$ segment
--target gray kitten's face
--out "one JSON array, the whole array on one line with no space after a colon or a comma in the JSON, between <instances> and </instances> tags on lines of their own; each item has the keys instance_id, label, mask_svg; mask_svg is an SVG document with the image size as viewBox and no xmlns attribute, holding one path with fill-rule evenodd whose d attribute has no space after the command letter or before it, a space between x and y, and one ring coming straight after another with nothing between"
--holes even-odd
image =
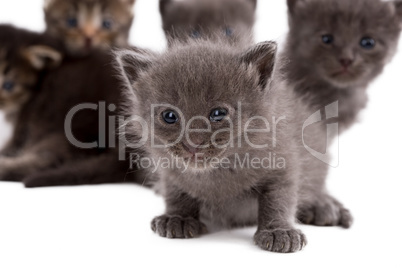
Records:
<instances>
[{"instance_id":1,"label":"gray kitten's face","mask_svg":"<svg viewBox=\"0 0 402 268\"><path fill-rule=\"evenodd\" d=\"M163 27L168 38L177 39L183 41L193 38L193 39L202 38L206 39L223 38L234 42L243 36L251 36L254 21L256 1L252 0L188 0L184 1L164 0L160 0L160 6L163 23Z\"/></svg>"},{"instance_id":2,"label":"gray kitten's face","mask_svg":"<svg viewBox=\"0 0 402 268\"><path fill-rule=\"evenodd\" d=\"M147 71L141 75L134 85L135 98L134 113L147 121L147 125L151 127L148 140L154 138L155 144L167 147L153 150L161 157L176 157L189 163L191 167L198 169L203 166L195 163L196 158L203 160L206 165L211 158L220 159L231 156L235 152L250 150L245 142L241 148L237 146L238 138L242 136L246 121L251 117L266 114L266 92L264 88L268 77L272 71L275 46L270 43L270 47L263 52L256 50L256 54L260 52L260 58L233 53L233 48L221 49L220 45L207 43L189 45L173 49L158 59L153 61ZM258 69L249 62L253 60L259 60L262 58L269 62L268 67L264 66L260 68L266 77L260 79ZM253 144L261 144L260 141L267 138L260 133L251 133L248 137ZM266 128L265 122L261 120L254 120L248 127L252 129L262 129ZM154 149L150 143L147 147ZM138 125L135 130L141 129ZM145 66L142 62L139 66Z\"/></svg>"},{"instance_id":3,"label":"gray kitten's face","mask_svg":"<svg viewBox=\"0 0 402 268\"><path fill-rule=\"evenodd\" d=\"M324 80L339 88L363 85L380 73L395 51L400 31L400 22L393 4L381 2L377 0L358 0L354 1L344 0L289 0L290 10L290 26L289 43L296 56L296 60L306 62L312 70Z\"/></svg>"}]
</instances>

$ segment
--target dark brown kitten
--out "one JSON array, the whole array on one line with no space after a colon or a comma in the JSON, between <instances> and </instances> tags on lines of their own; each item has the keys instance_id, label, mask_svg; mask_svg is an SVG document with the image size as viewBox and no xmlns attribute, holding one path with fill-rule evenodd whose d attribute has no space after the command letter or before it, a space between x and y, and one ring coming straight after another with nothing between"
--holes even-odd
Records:
<instances>
[{"instance_id":1,"label":"dark brown kitten","mask_svg":"<svg viewBox=\"0 0 402 268\"><path fill-rule=\"evenodd\" d=\"M133 174L126 176L129 166L128 161L118 161L117 139L114 132L117 122L109 121L110 116L115 116L121 113L118 108L109 105L120 106L123 97L120 89L121 85L115 75L114 68L111 64L112 59L110 55L99 51L82 58L65 58L59 67L39 72L29 71L49 64L56 60L48 50L37 51L27 47L28 51L35 56L26 57L25 40L29 40L29 36L36 34L14 29L11 33L20 37L20 43L12 42L16 50L6 52L6 58L11 59L5 64L10 73L15 70L21 71L19 76L14 76L13 84L26 86L33 92L25 102L20 105L20 109L14 120L15 124L13 138L9 144L8 148L19 148L11 154L6 154L0 158L0 180L23 181L27 187L86 184L116 182L133 181ZM10 37L10 31L4 36L0 30L1 44L5 44ZM82 107L76 113L71 110L82 104L90 104L90 107ZM32 77L29 85L22 77Z\"/></svg>"},{"instance_id":2,"label":"dark brown kitten","mask_svg":"<svg viewBox=\"0 0 402 268\"><path fill-rule=\"evenodd\" d=\"M290 29L285 50L282 56L289 60L289 64L285 68L285 72L289 80L294 86L299 96L303 98L315 109L320 109L334 102L339 101L339 115L340 131L347 129L355 122L359 113L367 105L367 97L366 90L371 81L379 75L395 53L400 33L402 20L402 1L383 2L378 0L288 0Z\"/></svg>"},{"instance_id":3,"label":"dark brown kitten","mask_svg":"<svg viewBox=\"0 0 402 268\"><path fill-rule=\"evenodd\" d=\"M128 45L128 41L129 33L133 19L133 6L136 0L46 0L44 9L47 27L46 32L55 37L63 41L69 52L74 55L79 55L86 54L93 49L106 49L112 47L124 47Z\"/></svg>"},{"instance_id":4,"label":"dark brown kitten","mask_svg":"<svg viewBox=\"0 0 402 268\"><path fill-rule=\"evenodd\" d=\"M252 35L255 18L255 13L257 0L187 0L183 1L167 0L160 0L160 11L162 16L163 28L170 44L176 39L183 41L193 38L216 39L222 39L235 43L243 43L248 44L252 42Z\"/></svg>"},{"instance_id":5,"label":"dark brown kitten","mask_svg":"<svg viewBox=\"0 0 402 268\"><path fill-rule=\"evenodd\" d=\"M22 109L32 98L36 91L36 86L44 72L50 68L54 68L62 62L62 56L58 49L60 46L57 41L47 36L15 28L9 25L0 25L0 108L5 114L6 118L14 127ZM14 136L12 141L9 142L1 152L1 156L8 156L15 155L20 148L21 142L24 138L26 133L20 128Z\"/></svg>"},{"instance_id":6,"label":"dark brown kitten","mask_svg":"<svg viewBox=\"0 0 402 268\"><path fill-rule=\"evenodd\" d=\"M276 252L295 252L301 250L306 242L305 235L294 226L298 206L313 207L318 204L323 204L316 224L349 226L351 222L350 214L340 203L326 193L325 179L328 166L319 159L314 157L304 148L302 138L312 142L312 147L325 150L326 134L320 126L304 130L303 124L312 114L302 100L298 99L279 76L273 77L276 49L276 44L271 42L261 43L245 51L224 43L194 41L183 45L176 45L162 56L146 56L128 51L118 56L129 81L128 85L134 93L132 97L132 112L136 119L128 129L138 137L148 138L142 144L149 157L135 163L160 179L167 206L165 214L152 220L152 229L161 236L171 238L192 238L200 235L206 230L203 221L228 227L258 224L258 229L254 237L255 243L264 250ZM141 163L153 163L151 168L141 165ZM134 67L139 73L134 72L127 67ZM134 146L139 140L133 140Z\"/></svg>"}]
</instances>

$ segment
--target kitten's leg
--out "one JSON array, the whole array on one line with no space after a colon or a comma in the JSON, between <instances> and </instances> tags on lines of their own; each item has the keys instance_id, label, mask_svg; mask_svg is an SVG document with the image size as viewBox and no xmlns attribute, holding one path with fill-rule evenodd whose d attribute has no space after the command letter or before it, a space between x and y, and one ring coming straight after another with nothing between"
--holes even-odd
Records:
<instances>
[{"instance_id":1,"label":"kitten's leg","mask_svg":"<svg viewBox=\"0 0 402 268\"><path fill-rule=\"evenodd\" d=\"M300 159L303 159L301 168L302 172L299 194L297 218L301 223L319 226L341 226L345 228L349 228L353 221L351 214L341 203L327 193L326 188L326 178L328 177L329 165L326 163L315 157L306 150L302 150L301 153ZM320 152L324 152L328 151L328 146L326 137L328 133L324 132L322 128L307 128L303 134L306 143ZM299 144L303 144L301 140Z\"/></svg>"},{"instance_id":2,"label":"kitten's leg","mask_svg":"<svg viewBox=\"0 0 402 268\"><path fill-rule=\"evenodd\" d=\"M26 131L25 126L17 125L13 133L12 137L0 151L0 157L16 157L19 153L25 142L26 138Z\"/></svg>"},{"instance_id":3,"label":"kitten's leg","mask_svg":"<svg viewBox=\"0 0 402 268\"><path fill-rule=\"evenodd\" d=\"M9 141L0 151L0 156L1 158L6 157L15 157L17 154L17 149L11 141Z\"/></svg>"},{"instance_id":4,"label":"kitten's leg","mask_svg":"<svg viewBox=\"0 0 402 268\"><path fill-rule=\"evenodd\" d=\"M303 167L303 177L300 184L298 205L297 218L301 223L319 226L341 226L345 228L349 228L352 225L353 219L350 212L338 201L327 192L326 187L326 180L329 166L319 160L307 155L306 157L308 165Z\"/></svg>"},{"instance_id":5,"label":"kitten's leg","mask_svg":"<svg viewBox=\"0 0 402 268\"><path fill-rule=\"evenodd\" d=\"M151 229L162 237L173 238L193 238L207 232L205 225L199 220L199 216L200 206L199 202L188 195L180 191L172 186L168 186L166 193L166 204L167 208L165 214L154 219L151 224Z\"/></svg>"},{"instance_id":6,"label":"kitten's leg","mask_svg":"<svg viewBox=\"0 0 402 268\"><path fill-rule=\"evenodd\" d=\"M298 207L297 217L300 222L304 224L319 226L340 226L344 228L349 228L353 222L353 218L349 210L345 208L342 204L333 197L323 191L317 193L311 193L311 198L308 200L301 201Z\"/></svg>"},{"instance_id":7,"label":"kitten's leg","mask_svg":"<svg viewBox=\"0 0 402 268\"><path fill-rule=\"evenodd\" d=\"M111 153L103 153L105 154L92 156L76 161L65 162L62 166L42 172L33 174L25 178L23 182L27 188L54 186L69 185L97 184L106 183L114 183L135 182L140 183L144 180L141 172L137 170L135 171L130 171L127 163L118 161L118 157L117 154Z\"/></svg>"},{"instance_id":8,"label":"kitten's leg","mask_svg":"<svg viewBox=\"0 0 402 268\"><path fill-rule=\"evenodd\" d=\"M16 157L20 151L23 146L24 140L24 135L20 134L14 134L13 138L7 142L5 146L0 150L0 157Z\"/></svg>"},{"instance_id":9,"label":"kitten's leg","mask_svg":"<svg viewBox=\"0 0 402 268\"><path fill-rule=\"evenodd\" d=\"M20 181L28 174L34 172L39 169L43 168L49 165L47 161L43 158L36 154L32 153L25 153L18 157L14 158L0 158L0 181Z\"/></svg>"},{"instance_id":10,"label":"kitten's leg","mask_svg":"<svg viewBox=\"0 0 402 268\"><path fill-rule=\"evenodd\" d=\"M20 156L12 158L0 158L0 180L7 181L20 181L27 176L44 170L56 166L66 158L68 157L68 145L61 136L49 136L44 140L39 142L22 153Z\"/></svg>"},{"instance_id":11,"label":"kitten's leg","mask_svg":"<svg viewBox=\"0 0 402 268\"><path fill-rule=\"evenodd\" d=\"M302 250L307 243L306 237L301 231L294 228L295 215L297 203L297 189L294 182L291 180L287 180L283 175L277 178L276 182L272 182L268 185L260 189L259 201L258 229L254 237L255 243L262 249L273 252L286 253L292 253Z\"/></svg>"}]
</instances>

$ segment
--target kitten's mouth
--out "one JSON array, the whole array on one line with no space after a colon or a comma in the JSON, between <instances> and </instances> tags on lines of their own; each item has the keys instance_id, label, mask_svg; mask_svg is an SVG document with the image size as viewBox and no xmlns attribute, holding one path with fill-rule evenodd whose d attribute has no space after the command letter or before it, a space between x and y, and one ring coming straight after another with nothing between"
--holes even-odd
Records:
<instances>
[{"instance_id":1,"label":"kitten's mouth","mask_svg":"<svg viewBox=\"0 0 402 268\"><path fill-rule=\"evenodd\" d=\"M355 81L358 80L359 76L360 75L356 72L350 69L343 69L332 73L328 77L336 82L349 83L357 82Z\"/></svg>"},{"instance_id":2,"label":"kitten's mouth","mask_svg":"<svg viewBox=\"0 0 402 268\"><path fill-rule=\"evenodd\" d=\"M199 148L189 148L185 145L181 143L175 146L169 150L169 154L176 158L181 159L192 166L196 165L197 166L201 163L208 164L213 161L216 161L221 158L224 153L226 152L227 148L217 148L212 145L207 147Z\"/></svg>"},{"instance_id":3,"label":"kitten's mouth","mask_svg":"<svg viewBox=\"0 0 402 268\"><path fill-rule=\"evenodd\" d=\"M342 69L342 70L334 72L331 76L334 77L347 76L351 76L354 74L348 69Z\"/></svg>"}]
</instances>

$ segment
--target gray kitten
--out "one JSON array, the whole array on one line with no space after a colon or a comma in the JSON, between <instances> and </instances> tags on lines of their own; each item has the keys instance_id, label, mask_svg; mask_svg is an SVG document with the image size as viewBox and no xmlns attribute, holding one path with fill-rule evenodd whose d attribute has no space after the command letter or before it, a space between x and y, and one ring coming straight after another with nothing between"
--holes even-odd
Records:
<instances>
[{"instance_id":1,"label":"gray kitten","mask_svg":"<svg viewBox=\"0 0 402 268\"><path fill-rule=\"evenodd\" d=\"M340 131L347 129L355 122L359 113L367 105L367 97L366 90L370 82L381 73L384 67L390 60L394 54L398 43L402 20L402 1L383 2L378 0L288 0L290 29L285 50L283 56L289 59L289 64L284 68L289 80L294 85L297 93L316 109L320 109L333 102L339 101L339 115Z\"/></svg>"},{"instance_id":2,"label":"gray kitten","mask_svg":"<svg viewBox=\"0 0 402 268\"><path fill-rule=\"evenodd\" d=\"M142 145L150 158L146 162L154 164L146 170L161 179L161 186L166 199L166 213L152 221L152 229L161 236L171 238L193 238L205 232L204 220L227 228L258 224L258 229L254 237L255 243L264 250L276 252L295 252L301 250L306 243L305 235L294 227L296 212L308 218L310 224L350 226L352 220L348 211L337 201L326 193L325 184L327 165L310 155L302 145L302 137L313 143L312 148L325 148L326 136L322 127L313 127L303 131L303 123L311 114L310 110L279 77L273 77L275 64L276 44L271 42L260 43L245 51L224 43L213 43L205 41L194 41L184 45L177 44L161 56L146 56L128 51L119 54L118 59L122 66L132 92L132 114L136 119L127 131L135 136L148 138ZM133 145L138 145L139 140L132 140ZM138 118L144 118L140 125Z\"/></svg>"},{"instance_id":3,"label":"gray kitten","mask_svg":"<svg viewBox=\"0 0 402 268\"><path fill-rule=\"evenodd\" d=\"M232 43L243 43L247 44L252 43L253 39L252 34L255 18L255 12L257 4L257 0L188 0L184 1L166 0L160 0L160 11L162 16L163 28L170 45L171 45L173 40L185 41L192 38L215 39L217 38L227 40Z\"/></svg>"}]
</instances>

